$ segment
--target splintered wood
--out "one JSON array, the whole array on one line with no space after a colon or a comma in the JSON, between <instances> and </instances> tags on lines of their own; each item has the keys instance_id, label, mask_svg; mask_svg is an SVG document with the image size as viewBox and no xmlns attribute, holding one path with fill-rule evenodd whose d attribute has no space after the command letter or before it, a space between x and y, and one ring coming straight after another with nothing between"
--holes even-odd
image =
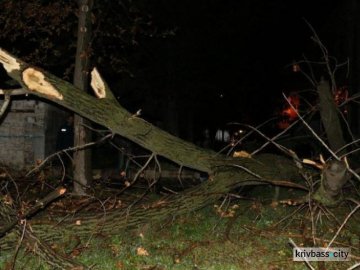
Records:
<instances>
[{"instance_id":1,"label":"splintered wood","mask_svg":"<svg viewBox=\"0 0 360 270\"><path fill-rule=\"evenodd\" d=\"M96 68L94 68L91 73L91 86L95 94L99 99L106 98L106 87L99 73Z\"/></svg>"},{"instance_id":2,"label":"splintered wood","mask_svg":"<svg viewBox=\"0 0 360 270\"><path fill-rule=\"evenodd\" d=\"M13 57L6 52L4 50L0 49L0 64L1 62L5 70L9 73L13 71L14 70L19 70L20 68L20 64L17 60L17 59Z\"/></svg>"},{"instance_id":3,"label":"splintered wood","mask_svg":"<svg viewBox=\"0 0 360 270\"><path fill-rule=\"evenodd\" d=\"M53 98L61 100L63 100L63 95L59 92L56 89L52 84L45 80L45 75L41 72L33 68L28 68L23 71L22 76L23 81L29 90L38 92L39 93L48 96L49 98Z\"/></svg>"}]
</instances>

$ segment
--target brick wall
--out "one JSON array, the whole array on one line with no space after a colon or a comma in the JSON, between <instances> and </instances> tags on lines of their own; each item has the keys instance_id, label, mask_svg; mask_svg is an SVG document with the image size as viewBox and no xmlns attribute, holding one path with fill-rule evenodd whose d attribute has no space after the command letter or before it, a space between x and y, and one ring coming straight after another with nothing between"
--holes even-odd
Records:
<instances>
[{"instance_id":1,"label":"brick wall","mask_svg":"<svg viewBox=\"0 0 360 270\"><path fill-rule=\"evenodd\" d=\"M0 163L13 167L17 169L22 169L30 167L34 165L37 159L44 159L46 156L55 151L57 130L61 125L64 118L64 113L59 108L39 100L29 99L21 99L19 100L12 100L10 107L0 121Z\"/></svg>"}]
</instances>

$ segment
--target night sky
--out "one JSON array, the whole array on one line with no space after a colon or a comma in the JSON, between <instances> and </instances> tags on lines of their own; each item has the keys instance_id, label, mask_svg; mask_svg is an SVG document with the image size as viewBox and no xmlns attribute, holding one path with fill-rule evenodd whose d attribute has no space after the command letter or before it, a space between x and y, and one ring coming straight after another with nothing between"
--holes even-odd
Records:
<instances>
[{"instance_id":1,"label":"night sky","mask_svg":"<svg viewBox=\"0 0 360 270\"><path fill-rule=\"evenodd\" d=\"M97 38L101 42L93 47L93 65L98 67L103 73L122 104L131 111L136 111L141 108L146 119L185 138L193 139L192 133L197 133L206 127L214 128L233 121L256 125L274 116L283 103L282 94L309 86L301 75L291 73L291 63L304 57L314 60L321 60L320 50L311 39L312 33L305 20L312 25L331 54L343 61L349 54L346 36L348 31L347 6L343 1L295 1L277 0L273 1L257 0L240 1L236 0L166 0L150 1L141 0L127 2L131 8L125 15L118 12L114 4L120 1L101 1L108 10L100 14L95 10L95 27L106 19L110 26L105 30L111 33L113 25L121 26L118 17L141 18L150 30L145 34L136 36L133 47L124 49L123 40L109 40ZM0 39L3 47L18 54L25 50L30 53L44 37L40 35L32 39L30 46L25 39L12 41ZM119 58L126 59L123 69L110 70L104 58L97 55L100 47L111 48L112 58L117 58L114 52L119 51ZM61 58L72 60L74 56L69 54L70 42L64 44L64 39L58 39ZM51 70L61 76L60 68ZM73 33L76 28L76 19L73 18ZM135 8L128 3L137 3ZM44 62L35 64L44 66ZM50 61L59 62L49 57ZM315 76L322 76L321 72Z\"/></svg>"},{"instance_id":2,"label":"night sky","mask_svg":"<svg viewBox=\"0 0 360 270\"><path fill-rule=\"evenodd\" d=\"M154 83L154 88L161 88L169 95L173 95L177 102L177 108L180 112L180 121L188 119L185 112L189 112L196 117L195 126L220 126L233 121L256 125L274 116L283 103L282 92L286 94L294 90L299 90L303 87L310 87L301 74L291 74L291 63L300 60L305 56L311 60L321 61L320 48L310 39L313 34L307 22L311 24L331 53L342 60L346 59L347 53L344 48L346 41L341 36L346 26L346 18L342 17L346 11L346 7L339 1L226 1L215 0L205 1L169 1L159 1L150 10L154 17L155 24L174 30L175 34L159 42L143 43L149 56L145 64L147 72L158 75L160 79L155 82L149 78L149 84ZM320 77L323 73L315 74ZM140 64L139 71L143 68Z\"/></svg>"}]
</instances>

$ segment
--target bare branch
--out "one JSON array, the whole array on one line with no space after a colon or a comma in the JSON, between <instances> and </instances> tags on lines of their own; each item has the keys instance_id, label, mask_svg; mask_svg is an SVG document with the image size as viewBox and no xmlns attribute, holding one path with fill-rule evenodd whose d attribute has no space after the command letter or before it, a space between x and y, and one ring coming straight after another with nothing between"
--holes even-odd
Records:
<instances>
[{"instance_id":1,"label":"bare branch","mask_svg":"<svg viewBox=\"0 0 360 270\"><path fill-rule=\"evenodd\" d=\"M340 160L340 159L327 145L316 133L304 119L297 111L295 107L291 104L290 100L286 97L284 93L283 92L283 96L288 103L290 107L294 110L299 118L302 122L314 136L329 152L336 160Z\"/></svg>"},{"instance_id":2,"label":"bare branch","mask_svg":"<svg viewBox=\"0 0 360 270\"><path fill-rule=\"evenodd\" d=\"M0 119L8 107L10 103L11 99L10 100L10 95L6 93L4 99L4 101L0 109Z\"/></svg>"},{"instance_id":3,"label":"bare branch","mask_svg":"<svg viewBox=\"0 0 360 270\"><path fill-rule=\"evenodd\" d=\"M16 58L12 56L8 53L1 49L0 50L0 62L4 67L7 72L10 73L15 70L19 70L20 68L20 63Z\"/></svg>"},{"instance_id":4,"label":"bare branch","mask_svg":"<svg viewBox=\"0 0 360 270\"><path fill-rule=\"evenodd\" d=\"M351 211L345 219L332 239L329 243L327 247L328 248L330 248L331 245L335 240L349 219L360 207L360 203L353 200L353 202L356 202L357 206Z\"/></svg>"},{"instance_id":5,"label":"bare branch","mask_svg":"<svg viewBox=\"0 0 360 270\"><path fill-rule=\"evenodd\" d=\"M27 95L30 93L23 88L18 88L16 89L0 89L0 96L3 95L10 94L12 96L23 95Z\"/></svg>"},{"instance_id":6,"label":"bare branch","mask_svg":"<svg viewBox=\"0 0 360 270\"><path fill-rule=\"evenodd\" d=\"M83 145L71 147L63 150L61 150L51 155L46 158L37 166L31 170L26 174L27 177L39 170L51 159L56 156L58 156L63 153L68 154L69 151L75 151L83 149L97 144L111 137L112 135L113 134L108 134L99 140L95 142L91 142Z\"/></svg>"}]
</instances>

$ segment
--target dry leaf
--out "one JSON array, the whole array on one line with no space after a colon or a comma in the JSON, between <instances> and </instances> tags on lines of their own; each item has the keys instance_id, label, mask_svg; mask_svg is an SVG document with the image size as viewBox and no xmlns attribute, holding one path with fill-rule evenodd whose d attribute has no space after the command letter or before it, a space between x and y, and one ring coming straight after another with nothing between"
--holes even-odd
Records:
<instances>
[{"instance_id":1,"label":"dry leaf","mask_svg":"<svg viewBox=\"0 0 360 270\"><path fill-rule=\"evenodd\" d=\"M80 255L81 253L80 249L74 249L71 253L71 257L74 258Z\"/></svg>"},{"instance_id":2,"label":"dry leaf","mask_svg":"<svg viewBox=\"0 0 360 270\"><path fill-rule=\"evenodd\" d=\"M243 151L236 151L233 153L233 157L238 158L251 158L251 154L247 153L249 152Z\"/></svg>"},{"instance_id":3,"label":"dry leaf","mask_svg":"<svg viewBox=\"0 0 360 270\"><path fill-rule=\"evenodd\" d=\"M126 269L124 267L124 263L122 261L118 261L117 263L116 261L116 269L121 269L119 270Z\"/></svg>"},{"instance_id":4,"label":"dry leaf","mask_svg":"<svg viewBox=\"0 0 360 270\"><path fill-rule=\"evenodd\" d=\"M278 201L272 201L271 206L270 204L271 208L276 208L278 205L279 204Z\"/></svg>"},{"instance_id":5,"label":"dry leaf","mask_svg":"<svg viewBox=\"0 0 360 270\"><path fill-rule=\"evenodd\" d=\"M5 204L9 205L13 205L13 199L8 194L4 194L6 195L2 197L4 198L2 198Z\"/></svg>"},{"instance_id":6,"label":"dry leaf","mask_svg":"<svg viewBox=\"0 0 360 270\"><path fill-rule=\"evenodd\" d=\"M74 223L79 226L80 224L81 226L81 220L78 220Z\"/></svg>"},{"instance_id":7,"label":"dry leaf","mask_svg":"<svg viewBox=\"0 0 360 270\"><path fill-rule=\"evenodd\" d=\"M149 254L147 250L142 247L138 247L137 250L137 255L140 256L149 256Z\"/></svg>"}]
</instances>

